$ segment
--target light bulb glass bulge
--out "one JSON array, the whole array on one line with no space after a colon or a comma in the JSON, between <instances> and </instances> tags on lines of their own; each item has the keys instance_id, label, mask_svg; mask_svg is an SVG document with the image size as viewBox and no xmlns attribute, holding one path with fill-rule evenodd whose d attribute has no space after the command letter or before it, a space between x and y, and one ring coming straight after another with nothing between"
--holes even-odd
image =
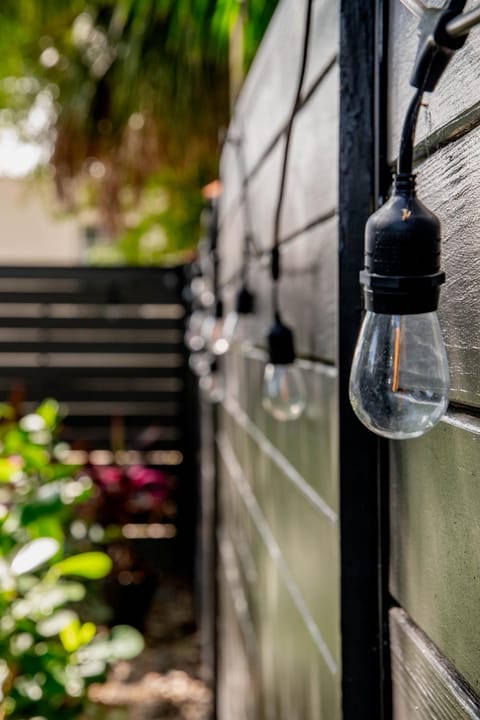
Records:
<instances>
[{"instance_id":1,"label":"light bulb glass bulge","mask_svg":"<svg viewBox=\"0 0 480 720\"><path fill-rule=\"evenodd\" d=\"M298 367L294 364L282 365L268 363L265 368L263 390L263 407L276 419L280 421L287 421L294 420L301 416L306 406L306 390L302 375Z\"/></svg>"},{"instance_id":2,"label":"light bulb glass bulge","mask_svg":"<svg viewBox=\"0 0 480 720\"><path fill-rule=\"evenodd\" d=\"M217 318L213 316L208 316L204 322L202 328L202 336L209 351L215 355L218 356L225 354L228 350L230 345L223 332L223 323L222 318Z\"/></svg>"},{"instance_id":3,"label":"light bulb glass bulge","mask_svg":"<svg viewBox=\"0 0 480 720\"><path fill-rule=\"evenodd\" d=\"M237 312L233 310L227 314L223 324L223 335L224 337L230 345L235 341L237 332L239 327L240 316Z\"/></svg>"},{"instance_id":4,"label":"light bulb glass bulge","mask_svg":"<svg viewBox=\"0 0 480 720\"><path fill-rule=\"evenodd\" d=\"M209 374L210 370L211 363L211 359L210 355L206 352L196 352L191 354L188 361L190 370L198 377L203 377Z\"/></svg>"},{"instance_id":5,"label":"light bulb glass bulge","mask_svg":"<svg viewBox=\"0 0 480 720\"><path fill-rule=\"evenodd\" d=\"M200 379L199 386L211 403L218 403L222 401L224 396L224 383L222 374L218 370L214 370Z\"/></svg>"},{"instance_id":6,"label":"light bulb glass bulge","mask_svg":"<svg viewBox=\"0 0 480 720\"><path fill-rule=\"evenodd\" d=\"M185 342L189 350L193 352L197 352L204 349L205 345L205 342L202 336L202 326L205 319L205 314L201 311L197 310L192 313L187 322L185 334Z\"/></svg>"},{"instance_id":7,"label":"light bulb glass bulge","mask_svg":"<svg viewBox=\"0 0 480 720\"><path fill-rule=\"evenodd\" d=\"M447 356L436 312L407 315L390 315L367 312L361 328L354 356L350 378L350 400L355 413L364 425L377 434L394 439L405 439L418 437L432 428L440 419L447 409L449 390L449 373Z\"/></svg>"},{"instance_id":8,"label":"light bulb glass bulge","mask_svg":"<svg viewBox=\"0 0 480 720\"><path fill-rule=\"evenodd\" d=\"M254 315L250 313L237 313L236 311L232 311L226 316L223 327L223 335L231 347L234 345L250 344L254 333Z\"/></svg>"}]
</instances>

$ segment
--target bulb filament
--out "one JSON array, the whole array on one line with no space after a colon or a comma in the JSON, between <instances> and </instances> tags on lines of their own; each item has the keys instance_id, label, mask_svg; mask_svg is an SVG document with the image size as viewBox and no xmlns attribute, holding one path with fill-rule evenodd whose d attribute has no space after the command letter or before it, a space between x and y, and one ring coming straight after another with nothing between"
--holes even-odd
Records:
<instances>
[{"instance_id":1,"label":"bulb filament","mask_svg":"<svg viewBox=\"0 0 480 720\"><path fill-rule=\"evenodd\" d=\"M394 352L393 365L393 369L392 390L394 393L398 392L399 386L400 355L400 346L401 342L400 327L395 328Z\"/></svg>"}]
</instances>

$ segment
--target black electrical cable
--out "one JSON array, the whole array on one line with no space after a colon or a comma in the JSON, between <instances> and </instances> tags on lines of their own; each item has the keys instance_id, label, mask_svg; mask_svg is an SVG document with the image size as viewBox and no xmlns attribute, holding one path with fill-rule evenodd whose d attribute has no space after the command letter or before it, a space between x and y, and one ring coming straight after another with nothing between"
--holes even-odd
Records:
<instances>
[{"instance_id":1,"label":"black electrical cable","mask_svg":"<svg viewBox=\"0 0 480 720\"><path fill-rule=\"evenodd\" d=\"M300 104L307 65L312 14L313 0L307 0L301 63L293 105L286 129L285 147L283 157L279 191L274 219L273 236L273 244L271 254L272 300L274 314L279 316L279 303L278 288L281 272L279 247L280 243L280 224L285 192L289 155L293 126L297 111Z\"/></svg>"},{"instance_id":2,"label":"black electrical cable","mask_svg":"<svg viewBox=\"0 0 480 720\"><path fill-rule=\"evenodd\" d=\"M236 152L237 162L241 177L241 187L242 189L241 198L244 209L244 218L245 222L244 235L244 255L248 255L251 247L254 254L258 254L258 249L256 245L253 230L252 216L248 188L248 175L244 153L244 136L242 132L239 137L234 141L234 145Z\"/></svg>"},{"instance_id":3,"label":"black electrical cable","mask_svg":"<svg viewBox=\"0 0 480 720\"><path fill-rule=\"evenodd\" d=\"M418 118L424 92L432 92L440 78L443 74L454 52L462 47L468 35L456 39L449 36L447 29L449 21L461 13L465 5L465 0L450 0L445 8L438 10L435 15L431 14L433 21L426 29L421 37L416 59L410 83L415 87L416 91L410 103L406 113L402 130L397 166L397 174L404 177L412 174L413 165L414 141Z\"/></svg>"},{"instance_id":4,"label":"black electrical cable","mask_svg":"<svg viewBox=\"0 0 480 720\"><path fill-rule=\"evenodd\" d=\"M421 106L423 95L423 89L418 89L414 95L410 103L406 113L402 129L397 167L397 175L411 175L413 167L413 154L415 133L417 124L419 111Z\"/></svg>"}]
</instances>

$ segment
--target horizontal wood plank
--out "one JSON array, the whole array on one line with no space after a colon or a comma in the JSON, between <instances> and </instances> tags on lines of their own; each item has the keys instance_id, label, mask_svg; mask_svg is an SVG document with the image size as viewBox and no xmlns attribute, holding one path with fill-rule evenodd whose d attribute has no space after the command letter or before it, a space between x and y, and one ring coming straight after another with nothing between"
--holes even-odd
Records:
<instances>
[{"instance_id":1,"label":"horizontal wood plank","mask_svg":"<svg viewBox=\"0 0 480 720\"><path fill-rule=\"evenodd\" d=\"M480 575L477 549L480 545L480 475L478 459L480 451L480 422L473 416L450 414L445 421L421 438L407 442L391 442L391 475L391 592L401 605L470 684L475 691L480 694L480 645L474 640L478 635L478 609L480 601Z\"/></svg>"},{"instance_id":2,"label":"horizontal wood plank","mask_svg":"<svg viewBox=\"0 0 480 720\"><path fill-rule=\"evenodd\" d=\"M299 368L305 384L308 402L306 410L300 419L293 423L278 423L263 409L261 399L263 376L266 358L261 352L232 353L226 368L226 404L229 408L229 414L235 416L230 426L232 440L239 458L244 458L247 449L242 445L246 433L257 440L263 448L263 452L272 459L279 458L281 464L294 481L299 477L300 483L311 487L335 514L338 510L338 445L336 421L337 377L335 368L315 363L300 363ZM245 429L240 433L236 431L239 424Z\"/></svg>"},{"instance_id":3,"label":"horizontal wood plank","mask_svg":"<svg viewBox=\"0 0 480 720\"><path fill-rule=\"evenodd\" d=\"M480 44L478 40L478 30L473 29L465 46L456 53L434 92L425 94L425 102L429 104L421 109L416 139L417 143L430 137L433 141L438 130L450 123L450 134L462 130L465 114L473 108L473 115L467 122L480 124L480 84L478 78L478 69L480 62ZM416 31L418 20L397 0L390 0L389 84L389 156L392 161L397 155L401 128L406 109L414 91L409 82L417 50L418 39ZM428 6L443 6L443 0L429 0ZM477 4L471 0L467 4L467 10Z\"/></svg>"},{"instance_id":4,"label":"horizontal wood plank","mask_svg":"<svg viewBox=\"0 0 480 720\"><path fill-rule=\"evenodd\" d=\"M467 136L451 144L428 159L418 167L418 193L420 198L442 221L443 241L442 260L447 276L447 281L441 292L440 315L449 358L451 375L451 396L454 401L476 406L480 405L480 389L478 383L478 349L480 345L480 296L478 292L480 281L480 256L478 250L478 228L480 224L480 127Z\"/></svg>"},{"instance_id":5,"label":"horizontal wood plank","mask_svg":"<svg viewBox=\"0 0 480 720\"><path fill-rule=\"evenodd\" d=\"M272 141L285 126L291 112L297 85L303 42L306 3L294 3L283 1L279 5L243 88L235 109L235 118L241 118L244 134L247 141L245 147L247 172L251 172ZM304 86L306 94L335 58L338 48L338 6L328 0L318 0L314 3L310 43L310 54Z\"/></svg>"},{"instance_id":6,"label":"horizontal wood plank","mask_svg":"<svg viewBox=\"0 0 480 720\"><path fill-rule=\"evenodd\" d=\"M394 711L392 720L432 720L477 720L480 716L480 701L451 665L428 638L410 619L402 609L396 607L390 611L390 628Z\"/></svg>"},{"instance_id":7,"label":"horizontal wood plank","mask_svg":"<svg viewBox=\"0 0 480 720\"><path fill-rule=\"evenodd\" d=\"M338 246L337 240L338 226L337 217L333 218L314 227L281 247L282 277L280 285L280 302L285 321L295 328L296 351L299 356L319 359L325 362L335 363L337 354L337 268ZM249 267L250 285L256 296L256 308L254 316L247 319L248 332L252 341L261 346L265 344L265 337L272 322L270 261L268 255L260 261L252 260ZM232 308L239 283L237 279L230 286L223 289L226 313ZM226 254L233 237L225 236L223 247ZM228 263L229 270L233 271L233 267Z\"/></svg>"},{"instance_id":8,"label":"horizontal wood plank","mask_svg":"<svg viewBox=\"0 0 480 720\"><path fill-rule=\"evenodd\" d=\"M226 461L221 464L221 486L229 485L229 498L222 514L224 523L230 528L237 518L243 525L247 533L242 540L251 546L258 572L255 592L250 594L249 612L259 643L259 679L261 683L263 699L267 707L274 708L276 720L290 720L295 713L304 720L333 720L340 717L339 676L335 664L328 660L320 637L306 610L302 597L292 580L288 569L277 546L274 534L270 529L265 517L243 476L237 472L235 463L231 463L231 457L227 452ZM243 505L248 519L244 519L234 507Z\"/></svg>"},{"instance_id":9,"label":"horizontal wood plank","mask_svg":"<svg viewBox=\"0 0 480 720\"><path fill-rule=\"evenodd\" d=\"M339 78L338 65L334 65L308 104L296 115L291 142L286 188L281 220L281 237L284 238L303 229L318 218L330 215L335 211L338 205L338 128Z\"/></svg>"}]
</instances>

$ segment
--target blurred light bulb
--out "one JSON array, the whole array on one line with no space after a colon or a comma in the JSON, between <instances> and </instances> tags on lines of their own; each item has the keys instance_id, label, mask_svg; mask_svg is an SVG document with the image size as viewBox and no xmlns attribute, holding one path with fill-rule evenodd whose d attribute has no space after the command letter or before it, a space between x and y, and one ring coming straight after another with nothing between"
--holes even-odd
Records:
<instances>
[{"instance_id":1,"label":"blurred light bulb","mask_svg":"<svg viewBox=\"0 0 480 720\"><path fill-rule=\"evenodd\" d=\"M203 350L205 346L205 342L202 333L202 327L206 317L202 311L197 310L192 313L187 322L185 334L185 343L188 349L193 352L197 352Z\"/></svg>"},{"instance_id":2,"label":"blurred light bulb","mask_svg":"<svg viewBox=\"0 0 480 720\"><path fill-rule=\"evenodd\" d=\"M245 281L237 294L235 302L235 309L228 314L223 325L223 334L231 346L235 342L240 342L244 341L250 337L252 328L252 323L255 306L255 296L249 289Z\"/></svg>"},{"instance_id":3,"label":"blurred light bulb","mask_svg":"<svg viewBox=\"0 0 480 720\"><path fill-rule=\"evenodd\" d=\"M449 389L449 374L447 357L437 313L431 312L419 314L389 315L368 311L365 316L356 347L350 379L350 400L356 415L367 428L387 438L404 439L418 437L433 427L447 410Z\"/></svg>"},{"instance_id":4,"label":"blurred light bulb","mask_svg":"<svg viewBox=\"0 0 480 720\"><path fill-rule=\"evenodd\" d=\"M237 331L239 327L240 315L235 311L230 311L226 317L223 326L223 335L229 344L232 344L236 338Z\"/></svg>"},{"instance_id":5,"label":"blurred light bulb","mask_svg":"<svg viewBox=\"0 0 480 720\"><path fill-rule=\"evenodd\" d=\"M203 323L201 333L207 348L210 352L217 356L223 355L228 351L230 344L223 332L223 321L222 317L208 316Z\"/></svg>"},{"instance_id":6,"label":"blurred light bulb","mask_svg":"<svg viewBox=\"0 0 480 720\"><path fill-rule=\"evenodd\" d=\"M207 375L210 371L211 358L208 353L204 352L197 352L192 354L191 354L188 361L190 369L197 377L203 377Z\"/></svg>"},{"instance_id":7,"label":"blurred light bulb","mask_svg":"<svg viewBox=\"0 0 480 720\"><path fill-rule=\"evenodd\" d=\"M215 368L202 378L199 383L201 389L212 403L218 403L222 401L224 396L224 383L222 374Z\"/></svg>"},{"instance_id":8,"label":"blurred light bulb","mask_svg":"<svg viewBox=\"0 0 480 720\"><path fill-rule=\"evenodd\" d=\"M269 363L265 367L263 390L263 407L276 419L280 421L294 420L301 416L306 406L306 392L303 378L299 369L295 364L282 365Z\"/></svg>"}]
</instances>

